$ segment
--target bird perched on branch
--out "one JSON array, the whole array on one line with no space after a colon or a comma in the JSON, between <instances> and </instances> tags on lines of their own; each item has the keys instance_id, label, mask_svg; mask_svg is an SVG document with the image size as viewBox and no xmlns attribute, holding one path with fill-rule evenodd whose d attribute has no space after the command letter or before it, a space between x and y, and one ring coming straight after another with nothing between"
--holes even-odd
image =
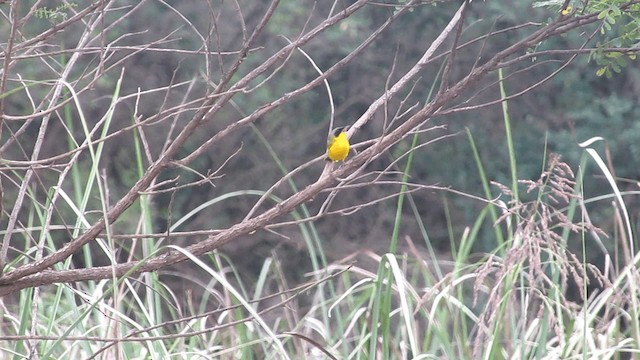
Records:
<instances>
[{"instance_id":1,"label":"bird perched on branch","mask_svg":"<svg viewBox=\"0 0 640 360\"><path fill-rule=\"evenodd\" d=\"M331 133L328 138L327 143L327 156L326 160L336 162L345 160L348 155L350 148L350 144L346 132L347 127L336 127Z\"/></svg>"}]
</instances>

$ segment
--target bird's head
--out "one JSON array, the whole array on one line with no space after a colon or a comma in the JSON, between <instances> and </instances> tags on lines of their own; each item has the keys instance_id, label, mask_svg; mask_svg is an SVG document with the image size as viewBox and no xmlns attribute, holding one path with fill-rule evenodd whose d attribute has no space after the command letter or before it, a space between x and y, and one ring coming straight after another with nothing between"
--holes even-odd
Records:
<instances>
[{"instance_id":1,"label":"bird's head","mask_svg":"<svg viewBox=\"0 0 640 360\"><path fill-rule=\"evenodd\" d=\"M335 137L339 136L341 133L347 131L348 127L349 126L346 126L342 127L337 127L333 129L332 134Z\"/></svg>"}]
</instances>

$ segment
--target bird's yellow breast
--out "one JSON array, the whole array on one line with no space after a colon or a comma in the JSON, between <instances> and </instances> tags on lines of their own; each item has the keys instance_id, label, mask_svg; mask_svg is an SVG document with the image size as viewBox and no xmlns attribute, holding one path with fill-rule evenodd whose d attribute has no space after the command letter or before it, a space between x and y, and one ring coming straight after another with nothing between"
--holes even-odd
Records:
<instances>
[{"instance_id":1,"label":"bird's yellow breast","mask_svg":"<svg viewBox=\"0 0 640 360\"><path fill-rule=\"evenodd\" d=\"M347 156L349 152L350 146L347 136L346 132L342 132L337 136L328 144L327 149L327 156L330 160L335 161L343 161Z\"/></svg>"}]
</instances>

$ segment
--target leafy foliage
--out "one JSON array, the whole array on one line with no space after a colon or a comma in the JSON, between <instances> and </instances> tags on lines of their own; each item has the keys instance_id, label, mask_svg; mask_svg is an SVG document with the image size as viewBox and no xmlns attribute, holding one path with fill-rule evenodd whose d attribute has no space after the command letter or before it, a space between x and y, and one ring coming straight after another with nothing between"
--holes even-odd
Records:
<instances>
[{"instance_id":1,"label":"leafy foliage","mask_svg":"<svg viewBox=\"0 0 640 360\"><path fill-rule=\"evenodd\" d=\"M36 9L34 15L35 17L43 19L49 19L52 23L59 22L66 20L68 16L71 9L77 7L77 3L68 2L59 5L52 9L50 9L45 6Z\"/></svg>"}]
</instances>

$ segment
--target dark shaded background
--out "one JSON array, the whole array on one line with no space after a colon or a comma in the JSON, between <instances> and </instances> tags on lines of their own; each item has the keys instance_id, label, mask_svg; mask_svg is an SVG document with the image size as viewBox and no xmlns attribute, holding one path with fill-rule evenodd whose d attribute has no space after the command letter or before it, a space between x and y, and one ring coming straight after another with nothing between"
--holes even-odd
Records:
<instances>
[{"instance_id":1,"label":"dark shaded background","mask_svg":"<svg viewBox=\"0 0 640 360\"><path fill-rule=\"evenodd\" d=\"M545 152L557 152L577 171L583 152L576 144L594 136L604 136L616 175L631 181L619 183L623 189L636 189L640 156L639 89L639 71L635 63L610 78L595 76L598 66L582 55L561 73L525 95L508 101L518 164L518 178L536 180L544 168ZM240 190L266 190L283 175L260 137L264 137L284 166L289 170L323 153L329 124L330 110L326 89L320 87L265 116L254 127L237 133L212 152L198 158L192 167L203 173L221 166L234 151L242 149L224 168L214 187L205 185L155 197L154 231L159 232L203 202L203 198L214 198ZM446 2L435 6L420 6L391 27L356 62L349 64L329 79L336 106L336 125L351 125L383 91L388 81L392 82L412 66L439 33L459 4ZM422 141L449 134L448 138L417 150L410 176L412 182L445 186L483 197L479 176L465 129L473 135L489 179L509 185L510 173L501 106L493 106L433 119L426 125L446 125L446 129L422 134ZM176 12L189 19L199 32L206 35L214 24L218 32L209 44L212 50L236 51L242 42L237 14L230 2L215 2L211 8L199 1L167 1L175 10L153 1L104 35L107 43L127 33L142 32L118 41L118 45L138 45L169 35L170 42L160 47L197 50L202 42ZM422 238L415 216L407 206L401 229L401 240L408 236L422 247L428 241L445 256L467 226L471 225L486 204L442 191L417 191L412 194L421 220L425 223L429 239ZM394 222L396 201L389 200L346 216L331 216L314 222L330 259L337 259L357 250L386 251ZM173 52L146 51L133 55L125 62L122 95L192 79L195 84L188 94L182 89L169 94L167 105L177 105L186 97L202 96L207 86L202 80L206 69L203 57ZM235 107L228 106L215 120L205 124L193 148L222 128L316 76L316 72L300 53L294 53L283 68L265 86L234 98ZM242 74L251 70L285 43L327 17L333 2L284 1L256 47L242 65ZM299 229L293 226L277 230L286 237L266 233L229 244L223 249L247 275L256 274L264 258L276 249L287 266L302 272L310 267ZM394 7L371 5L339 26L328 31L303 48L322 69L326 69L347 54L387 18ZM547 9L533 9L529 1L473 2L461 41L530 21L545 22L552 16ZM117 199L138 177L131 163L131 134L126 134L107 145L105 166L113 200ZM225 200L193 217L180 231L225 228L241 220L258 198L247 195ZM536 26L532 25L510 33L495 35L458 53L451 76L453 80L465 75L481 53L483 59ZM82 97L86 117L98 119L104 114L121 68L117 68ZM539 81L561 65L555 60L518 73L526 64L505 70L507 93L515 93ZM397 185L381 185L342 191L333 208L370 201L399 190ZM406 104L426 102L444 57L423 72ZM585 194L587 198L612 192L591 165L585 175ZM475 105L499 98L496 76L473 89ZM248 29L252 29L265 11L266 2L240 1ZM380 113L351 140L357 143L380 135L386 118ZM27 78L56 78L35 62L22 61L17 70ZM548 43L540 44L540 48L576 48L585 38L576 32ZM495 248L491 223L486 223L473 250L481 253ZM158 113L164 99L158 95L145 97L138 112L149 118ZM135 98L118 107L115 128L131 125ZM611 213L598 211L601 203L590 204L594 221L606 231L611 224ZM158 151L168 131L168 120L147 129L152 138L163 139L150 147ZM299 189L312 182L321 172L320 167L293 178ZM52 154L64 152L67 144L53 137L46 140L45 152ZM28 105L12 100L8 102L8 113L17 114L30 111ZM209 69L214 79L232 61L231 57L220 65L214 57ZM410 138L397 145L388 155L395 158L408 149ZM75 43L73 28L60 37L66 45ZM24 156L16 146L4 155L17 160ZM120 220L115 231L130 232L133 225ZM628 203L633 219L637 219L637 202L631 197ZM98 55L84 56L87 69L94 65ZM50 25L45 20L29 29L35 33ZM283 186L274 194L282 198L292 191ZM169 169L160 180L173 178L176 174ZM180 173L182 183L196 179ZM196 109L179 116L185 122ZM396 110L399 98L390 104L390 111ZM309 203L312 212L322 203ZM215 24L211 22L213 12L218 15ZM28 130L35 136L37 125ZM185 155L194 149L184 148Z\"/></svg>"}]
</instances>

